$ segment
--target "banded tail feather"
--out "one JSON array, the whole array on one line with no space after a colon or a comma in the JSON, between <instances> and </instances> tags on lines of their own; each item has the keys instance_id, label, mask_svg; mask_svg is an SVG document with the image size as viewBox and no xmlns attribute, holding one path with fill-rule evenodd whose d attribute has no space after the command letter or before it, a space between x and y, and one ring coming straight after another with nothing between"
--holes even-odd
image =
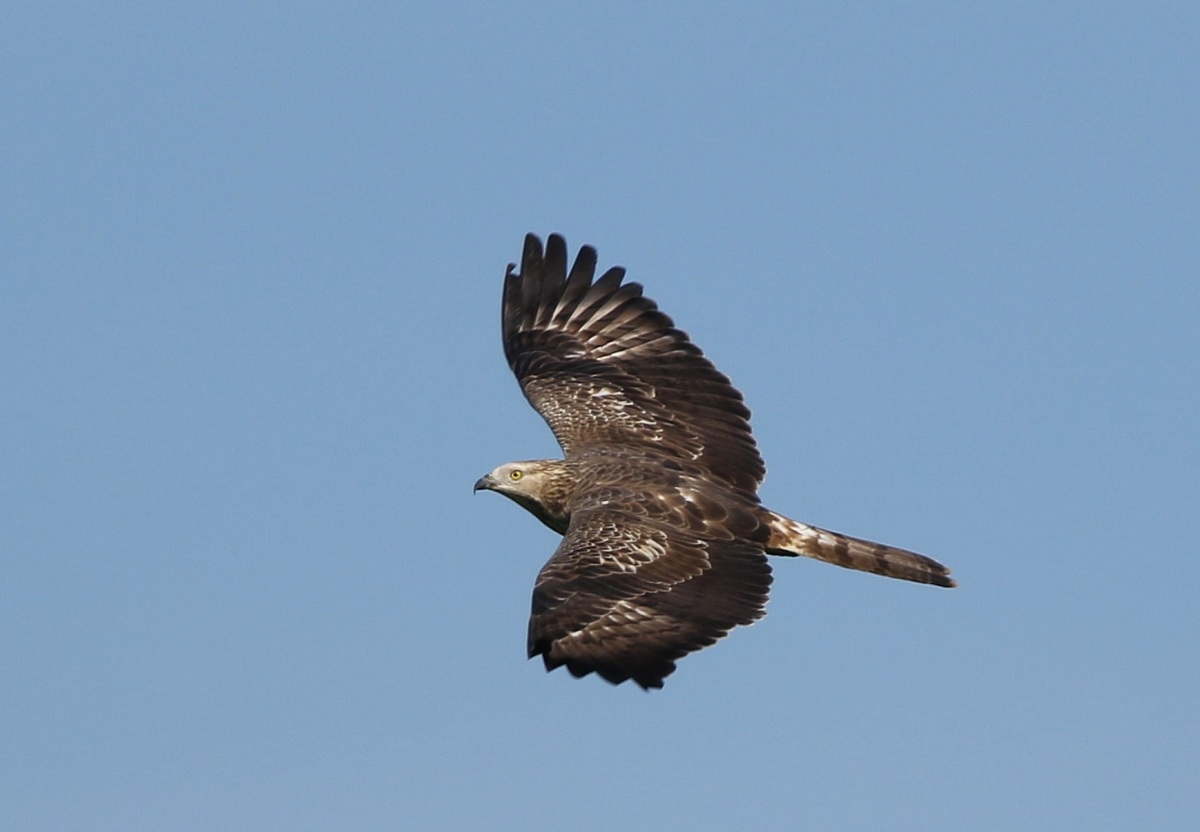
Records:
<instances>
[{"instance_id":1,"label":"banded tail feather","mask_svg":"<svg viewBox=\"0 0 1200 832\"><path fill-rule=\"evenodd\" d=\"M802 523L771 511L768 523L770 534L766 547L767 554L809 557L844 567L899 579L945 587L956 587L956 582L950 576L950 570L939 562L921 554L875 542L848 536Z\"/></svg>"}]
</instances>

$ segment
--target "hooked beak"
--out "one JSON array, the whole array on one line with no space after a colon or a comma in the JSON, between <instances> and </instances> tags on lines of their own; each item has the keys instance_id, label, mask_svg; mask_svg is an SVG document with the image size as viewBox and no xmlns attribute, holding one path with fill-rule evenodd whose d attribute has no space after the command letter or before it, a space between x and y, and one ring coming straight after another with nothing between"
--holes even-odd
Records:
<instances>
[{"instance_id":1,"label":"hooked beak","mask_svg":"<svg viewBox=\"0 0 1200 832\"><path fill-rule=\"evenodd\" d=\"M494 481L489 473L476 481L473 487L473 493L477 492L480 490L491 490Z\"/></svg>"}]
</instances>

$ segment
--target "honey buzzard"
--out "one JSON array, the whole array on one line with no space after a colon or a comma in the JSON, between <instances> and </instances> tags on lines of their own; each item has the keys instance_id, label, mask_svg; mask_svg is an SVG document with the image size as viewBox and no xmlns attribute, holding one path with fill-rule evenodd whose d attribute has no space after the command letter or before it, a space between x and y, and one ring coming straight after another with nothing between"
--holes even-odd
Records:
<instances>
[{"instance_id":1,"label":"honey buzzard","mask_svg":"<svg viewBox=\"0 0 1200 832\"><path fill-rule=\"evenodd\" d=\"M565 459L511 462L477 480L474 488L500 492L525 508L564 538L535 580L528 636L528 656L542 655L547 671L563 665L576 677L594 672L615 685L630 679L644 688L660 688L678 659L763 616L772 574L765 555L804 556L879 575L947 587L956 586L947 568L927 556L806 525L763 507L756 493L766 471L752 435L741 394L635 283L623 282L624 268L612 268L594 280L597 257L593 247L583 246L569 270L566 242L552 234L545 245L531 233L525 240L520 273L509 264L503 292L502 330L505 355L528 401L544 417L564 451Z\"/></svg>"}]
</instances>

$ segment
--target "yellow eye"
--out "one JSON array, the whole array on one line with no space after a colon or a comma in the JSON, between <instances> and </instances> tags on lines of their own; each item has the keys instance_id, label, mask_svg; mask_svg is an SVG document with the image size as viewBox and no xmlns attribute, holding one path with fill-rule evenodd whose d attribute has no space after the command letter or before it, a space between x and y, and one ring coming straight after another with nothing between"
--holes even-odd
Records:
<instances>
[{"instance_id":1,"label":"yellow eye","mask_svg":"<svg viewBox=\"0 0 1200 832\"><path fill-rule=\"evenodd\" d=\"M520 480L523 476L523 472L519 469L515 469L510 472L510 479L514 481Z\"/></svg>"}]
</instances>

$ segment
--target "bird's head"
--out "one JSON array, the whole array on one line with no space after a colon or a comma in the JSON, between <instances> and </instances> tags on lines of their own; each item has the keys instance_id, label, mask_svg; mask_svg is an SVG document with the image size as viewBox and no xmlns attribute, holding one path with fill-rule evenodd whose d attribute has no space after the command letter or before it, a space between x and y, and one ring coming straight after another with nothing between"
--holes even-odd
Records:
<instances>
[{"instance_id":1,"label":"bird's head","mask_svg":"<svg viewBox=\"0 0 1200 832\"><path fill-rule=\"evenodd\" d=\"M566 499L572 484L572 479L562 460L533 460L507 463L498 467L475 482L473 491L491 490L510 498L531 512L549 526L563 533L570 518L565 509Z\"/></svg>"},{"instance_id":2,"label":"bird's head","mask_svg":"<svg viewBox=\"0 0 1200 832\"><path fill-rule=\"evenodd\" d=\"M546 481L546 473L542 461L519 461L503 464L476 481L473 491L490 490L512 497L519 495L536 496Z\"/></svg>"}]
</instances>

